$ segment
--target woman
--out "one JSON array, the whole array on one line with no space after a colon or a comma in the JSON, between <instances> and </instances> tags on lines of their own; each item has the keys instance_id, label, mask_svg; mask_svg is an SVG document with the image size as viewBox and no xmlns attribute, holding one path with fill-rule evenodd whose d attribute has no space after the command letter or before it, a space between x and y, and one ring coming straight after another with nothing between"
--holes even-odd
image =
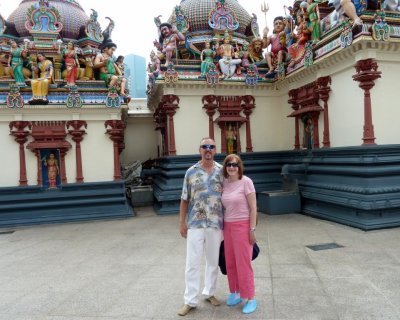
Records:
<instances>
[{"instance_id":1,"label":"woman","mask_svg":"<svg viewBox=\"0 0 400 320\"><path fill-rule=\"evenodd\" d=\"M227 306L233 306L239 304L243 299L247 300L241 312L246 314L254 312L257 307L257 303L254 298L255 294L254 275L251 264L253 248L253 244L256 243L256 226L257 210L255 189L252 180L243 174L243 163L239 156L235 154L230 154L225 159L223 165L224 182L223 186L222 203L225 209L224 218L224 244L227 273L230 292L227 301Z\"/></svg>"},{"instance_id":2,"label":"woman","mask_svg":"<svg viewBox=\"0 0 400 320\"><path fill-rule=\"evenodd\" d=\"M75 85L75 83L78 77L78 73L79 63L76 52L74 48L74 44L72 42L68 42L67 47L63 50L62 55L63 56L66 67L67 72L66 76L67 86L71 86Z\"/></svg>"},{"instance_id":3,"label":"woman","mask_svg":"<svg viewBox=\"0 0 400 320\"><path fill-rule=\"evenodd\" d=\"M26 56L26 51L21 48L19 48L17 44L14 40L10 40L10 54L8 62L8 66L12 68L12 73L17 85L21 87L22 87L26 86L23 71L23 60Z\"/></svg>"},{"instance_id":4,"label":"woman","mask_svg":"<svg viewBox=\"0 0 400 320\"><path fill-rule=\"evenodd\" d=\"M200 55L201 61L201 74L198 78L205 78L210 68L210 65L214 63L213 61L216 54L214 50L211 49L211 45L210 41L206 41L205 44L205 49L202 50Z\"/></svg>"}]
</instances>

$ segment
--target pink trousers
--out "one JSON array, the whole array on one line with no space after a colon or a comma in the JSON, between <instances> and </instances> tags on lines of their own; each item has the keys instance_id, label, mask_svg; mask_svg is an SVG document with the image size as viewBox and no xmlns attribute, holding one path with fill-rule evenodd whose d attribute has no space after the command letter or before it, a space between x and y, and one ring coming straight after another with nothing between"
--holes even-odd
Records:
<instances>
[{"instance_id":1,"label":"pink trousers","mask_svg":"<svg viewBox=\"0 0 400 320\"><path fill-rule=\"evenodd\" d=\"M250 236L250 222L248 221L224 222L224 245L226 264L227 274L230 291L232 293L236 292L240 293L240 297L244 299L253 299L255 292L254 275L251 263L253 247L249 242Z\"/></svg>"}]
</instances>

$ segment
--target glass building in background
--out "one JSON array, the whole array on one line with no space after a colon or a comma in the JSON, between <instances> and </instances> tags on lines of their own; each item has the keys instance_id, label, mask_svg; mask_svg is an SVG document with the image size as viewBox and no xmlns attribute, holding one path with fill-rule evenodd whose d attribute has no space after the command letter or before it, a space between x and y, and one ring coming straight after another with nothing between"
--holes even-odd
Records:
<instances>
[{"instance_id":1,"label":"glass building in background","mask_svg":"<svg viewBox=\"0 0 400 320\"><path fill-rule=\"evenodd\" d=\"M127 79L129 91L132 98L146 98L146 59L143 57L134 54L130 54L125 56L124 62L125 66L124 71L125 69L125 76Z\"/></svg>"}]
</instances>

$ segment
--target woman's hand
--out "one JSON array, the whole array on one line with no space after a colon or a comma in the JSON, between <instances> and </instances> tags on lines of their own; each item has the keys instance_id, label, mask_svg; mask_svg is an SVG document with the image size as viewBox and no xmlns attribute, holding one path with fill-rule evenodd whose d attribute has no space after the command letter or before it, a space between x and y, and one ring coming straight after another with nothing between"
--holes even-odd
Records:
<instances>
[{"instance_id":1,"label":"woman's hand","mask_svg":"<svg viewBox=\"0 0 400 320\"><path fill-rule=\"evenodd\" d=\"M257 242L256 237L255 231L250 231L250 244L253 245Z\"/></svg>"}]
</instances>

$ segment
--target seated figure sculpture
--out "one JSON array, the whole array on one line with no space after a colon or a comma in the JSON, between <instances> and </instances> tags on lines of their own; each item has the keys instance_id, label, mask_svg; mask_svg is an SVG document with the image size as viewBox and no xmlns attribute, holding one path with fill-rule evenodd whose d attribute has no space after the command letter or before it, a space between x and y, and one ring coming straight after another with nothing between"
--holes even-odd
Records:
<instances>
[{"instance_id":1,"label":"seated figure sculpture","mask_svg":"<svg viewBox=\"0 0 400 320\"><path fill-rule=\"evenodd\" d=\"M185 41L185 36L181 32L177 30L176 26L168 23L163 23L159 25L159 30L160 36L158 42L157 40L153 41L154 46L161 52L158 56L160 60L165 60L165 66L168 66L172 61L172 57L174 52L177 48L180 41Z\"/></svg>"},{"instance_id":2,"label":"seated figure sculpture","mask_svg":"<svg viewBox=\"0 0 400 320\"><path fill-rule=\"evenodd\" d=\"M53 63L48 59L47 59L43 53L38 53L37 56L38 63L37 66L32 66L34 73L39 73L37 78L31 80L32 94L33 95L31 100L29 100L29 104L48 104L48 89L50 84L54 82L54 77L53 79L54 72Z\"/></svg>"},{"instance_id":3,"label":"seated figure sculpture","mask_svg":"<svg viewBox=\"0 0 400 320\"><path fill-rule=\"evenodd\" d=\"M103 52L97 55L94 62L94 68L99 69L100 73L100 79L104 81L109 88L112 87L116 88L120 95L125 98L130 99L127 95L125 90L126 86L126 78L124 78L121 71L115 63L113 58L113 54L117 47L115 43L109 42L104 45Z\"/></svg>"},{"instance_id":4,"label":"seated figure sculpture","mask_svg":"<svg viewBox=\"0 0 400 320\"><path fill-rule=\"evenodd\" d=\"M218 62L222 73L224 78L231 78L235 73L237 66L238 68L242 60L238 56L234 51L234 47L230 43L231 38L227 31L226 33L225 31L224 42L221 46L217 42L217 50L218 54L222 57Z\"/></svg>"},{"instance_id":5,"label":"seated figure sculpture","mask_svg":"<svg viewBox=\"0 0 400 320\"><path fill-rule=\"evenodd\" d=\"M274 19L274 29L272 35L268 36L269 27L265 27L263 34L263 47L266 48L271 45L269 53L268 51L265 56L268 66L268 71L265 77L271 77L275 74L275 70L278 68L278 64L285 62L287 55L286 41L284 29L284 18L281 16L279 16Z\"/></svg>"},{"instance_id":6,"label":"seated figure sculpture","mask_svg":"<svg viewBox=\"0 0 400 320\"><path fill-rule=\"evenodd\" d=\"M207 74L210 68L210 65L214 63L214 58L216 54L214 50L211 49L211 45L209 41L205 41L205 47L201 52L200 59L201 57L201 74L198 78L206 78L206 74Z\"/></svg>"}]
</instances>

